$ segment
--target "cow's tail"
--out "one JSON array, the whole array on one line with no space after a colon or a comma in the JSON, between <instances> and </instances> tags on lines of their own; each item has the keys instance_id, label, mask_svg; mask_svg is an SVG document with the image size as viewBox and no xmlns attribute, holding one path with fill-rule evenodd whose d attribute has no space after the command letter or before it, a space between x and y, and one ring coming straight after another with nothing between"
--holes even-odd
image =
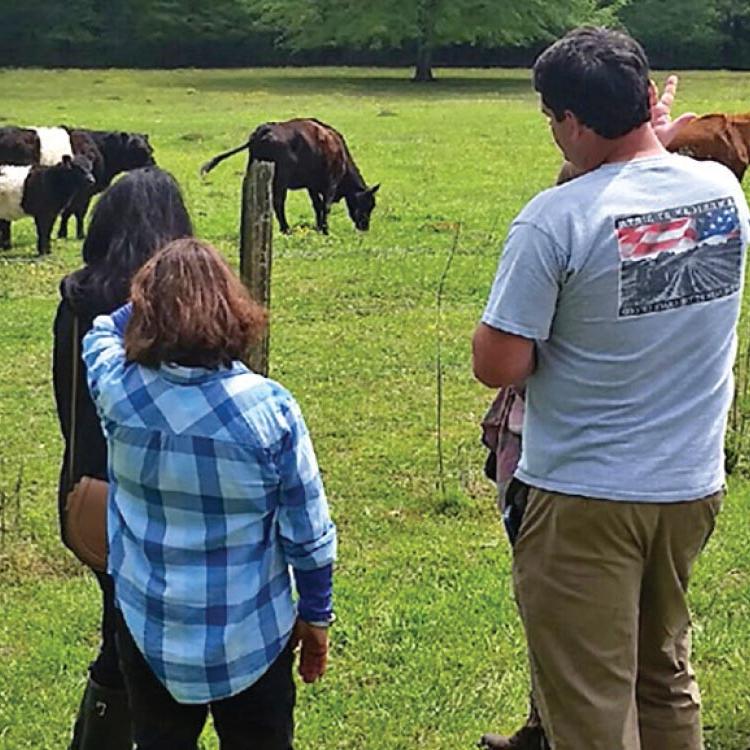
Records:
<instances>
[{"instance_id":1,"label":"cow's tail","mask_svg":"<svg viewBox=\"0 0 750 750\"><path fill-rule=\"evenodd\" d=\"M229 150L214 157L202 165L199 175L204 176L221 162L231 156L241 152L250 148L250 143L249 141L238 147Z\"/></svg>"}]
</instances>

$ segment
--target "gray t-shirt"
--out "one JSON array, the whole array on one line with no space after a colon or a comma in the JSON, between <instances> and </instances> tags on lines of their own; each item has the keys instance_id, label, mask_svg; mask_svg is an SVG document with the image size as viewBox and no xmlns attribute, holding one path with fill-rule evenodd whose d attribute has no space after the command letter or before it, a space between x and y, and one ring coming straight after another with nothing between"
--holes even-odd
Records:
<instances>
[{"instance_id":1,"label":"gray t-shirt","mask_svg":"<svg viewBox=\"0 0 750 750\"><path fill-rule=\"evenodd\" d=\"M533 486L562 493L617 500L667 502L696 499L719 490L724 482L723 439L733 389L732 368L736 346L735 328L739 312L745 251L750 235L747 201L735 177L724 166L671 154L606 165L561 186L546 190L526 205L511 227L483 319L491 327L536 340L537 368L528 381L523 449L517 477Z\"/></svg>"}]
</instances>

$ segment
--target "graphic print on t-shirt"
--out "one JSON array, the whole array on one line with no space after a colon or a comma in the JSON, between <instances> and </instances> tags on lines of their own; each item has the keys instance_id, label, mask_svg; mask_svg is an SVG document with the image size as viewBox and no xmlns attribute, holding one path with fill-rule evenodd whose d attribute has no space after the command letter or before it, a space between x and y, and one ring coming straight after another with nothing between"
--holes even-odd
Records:
<instances>
[{"instance_id":1,"label":"graphic print on t-shirt","mask_svg":"<svg viewBox=\"0 0 750 750\"><path fill-rule=\"evenodd\" d=\"M742 248L739 218L733 197L721 199L644 214L618 218L615 222L620 260L620 275L618 317L630 317L667 310L731 295L740 289Z\"/></svg>"}]
</instances>

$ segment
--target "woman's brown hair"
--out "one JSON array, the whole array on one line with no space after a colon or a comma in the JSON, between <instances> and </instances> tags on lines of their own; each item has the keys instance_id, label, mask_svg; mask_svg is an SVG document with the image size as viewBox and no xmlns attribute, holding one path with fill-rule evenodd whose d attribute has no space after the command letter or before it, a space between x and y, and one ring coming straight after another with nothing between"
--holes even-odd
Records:
<instances>
[{"instance_id":1,"label":"woman's brown hair","mask_svg":"<svg viewBox=\"0 0 750 750\"><path fill-rule=\"evenodd\" d=\"M184 238L170 242L141 267L133 279L131 288L132 314L125 333L126 359L151 367L156 367L165 362L175 362L182 365L215 368L245 358L251 345L260 338L266 323L266 310L251 298L243 285L218 252L209 244L194 238Z\"/></svg>"}]
</instances>

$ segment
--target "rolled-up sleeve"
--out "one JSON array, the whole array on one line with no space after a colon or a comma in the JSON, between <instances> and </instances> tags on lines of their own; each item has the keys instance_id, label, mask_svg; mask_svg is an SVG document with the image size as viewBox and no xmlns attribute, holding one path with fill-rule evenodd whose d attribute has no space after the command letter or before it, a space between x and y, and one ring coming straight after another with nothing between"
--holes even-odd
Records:
<instances>
[{"instance_id":1,"label":"rolled-up sleeve","mask_svg":"<svg viewBox=\"0 0 750 750\"><path fill-rule=\"evenodd\" d=\"M124 330L130 316L131 306L127 304L117 310L111 315L102 315L95 318L92 327L83 338L82 347L82 356L86 369L87 382L92 398L101 416L103 407L102 400L103 385L112 378L120 379L125 367Z\"/></svg>"},{"instance_id":2,"label":"rolled-up sleeve","mask_svg":"<svg viewBox=\"0 0 750 750\"><path fill-rule=\"evenodd\" d=\"M282 546L288 563L294 568L300 570L311 570L331 565L336 558L336 529L330 517L328 505L311 439L298 405L291 399L284 405L285 433L276 460L280 481L280 494L279 525Z\"/></svg>"}]
</instances>

